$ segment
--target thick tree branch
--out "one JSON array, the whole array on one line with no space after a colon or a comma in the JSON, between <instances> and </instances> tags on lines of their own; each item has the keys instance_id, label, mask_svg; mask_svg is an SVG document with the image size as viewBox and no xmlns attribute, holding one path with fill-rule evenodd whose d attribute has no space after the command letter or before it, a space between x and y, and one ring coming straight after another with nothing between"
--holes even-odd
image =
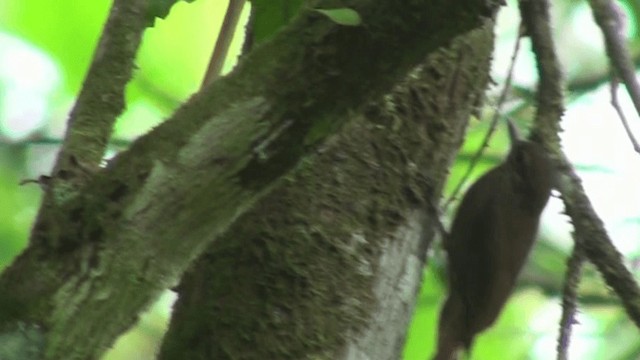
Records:
<instances>
[{"instance_id":1,"label":"thick tree branch","mask_svg":"<svg viewBox=\"0 0 640 360\"><path fill-rule=\"evenodd\" d=\"M61 145L51 176L41 176L38 181L46 191L33 229L49 229L64 221L61 207L79 195L80 188L88 182L98 170L110 139L115 121L125 107L124 98L125 88L132 75L135 55L139 46L146 23L148 0L114 0L111 10L80 93L68 120L66 133ZM32 234L31 241L34 245L59 246L63 243L56 243L57 239L36 236ZM35 245L36 241L44 241Z\"/></svg>"},{"instance_id":2,"label":"thick tree branch","mask_svg":"<svg viewBox=\"0 0 640 360\"><path fill-rule=\"evenodd\" d=\"M94 57L73 110L70 115L66 133L53 174L70 166L69 158L74 157L76 162L84 166L98 166L104 155L115 121L124 109L124 97L125 87L132 75L135 56L145 28L145 18L149 0L114 0L106 25L94 53Z\"/></svg>"},{"instance_id":3,"label":"thick tree branch","mask_svg":"<svg viewBox=\"0 0 640 360\"><path fill-rule=\"evenodd\" d=\"M537 93L537 110L533 135L544 142L560 165L561 177L558 185L568 214L572 220L574 227L574 237L577 244L584 244L584 250L588 259L597 267L607 283L618 295L631 319L640 327L640 290L632 275L624 265L622 256L611 242L602 222L595 212L582 186L581 181L573 169L569 161L560 149L559 132L559 123L563 112L562 79L559 62L555 53L550 27L549 4L547 0L520 0L521 15L532 40L532 45L536 58L540 80Z\"/></svg>"},{"instance_id":4,"label":"thick tree branch","mask_svg":"<svg viewBox=\"0 0 640 360\"><path fill-rule=\"evenodd\" d=\"M336 360L357 357L382 360L399 358L420 283L426 252L438 222L437 215L425 205L439 199L447 171L462 140L466 123L484 96L493 44L492 23L456 39L451 45L433 53L392 92L370 105L324 146L312 163L308 162L233 224L182 279L170 327L159 355L160 359L246 359L323 358ZM255 298L260 298L260 306L255 306Z\"/></svg>"},{"instance_id":5,"label":"thick tree branch","mask_svg":"<svg viewBox=\"0 0 640 360\"><path fill-rule=\"evenodd\" d=\"M82 359L98 357L120 333L135 321L135 316L164 289L173 285L195 257L258 199L274 187L277 181L345 122L349 115L367 101L384 93L428 54L449 43L454 37L483 25L496 11L498 3L484 0L468 1L437 0L426 2L387 0L351 0L343 3L359 12L363 20L361 27L341 27L313 10L306 10L285 29L247 55L232 74L213 83L188 101L167 121L137 141L89 180L78 195L54 209L58 215L37 224L33 231L31 245L0 278L0 297L8 306L0 308L0 331L14 333L18 322L38 327L46 337L46 359ZM428 13L448 15L439 17L426 17ZM317 1L311 7L320 7L325 2Z\"/></svg>"}]
</instances>

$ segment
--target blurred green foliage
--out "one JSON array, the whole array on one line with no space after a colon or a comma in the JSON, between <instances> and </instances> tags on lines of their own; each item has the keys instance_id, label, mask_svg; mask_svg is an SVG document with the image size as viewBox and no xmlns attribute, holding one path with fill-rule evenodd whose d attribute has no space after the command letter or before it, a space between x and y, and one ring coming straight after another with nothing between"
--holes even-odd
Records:
<instances>
[{"instance_id":1,"label":"blurred green foliage","mask_svg":"<svg viewBox=\"0 0 640 360\"><path fill-rule=\"evenodd\" d=\"M24 246L33 220L35 216L40 196L40 190L37 185L27 185L20 187L19 184L24 167L24 146L0 147L0 269L4 269Z\"/></svg>"},{"instance_id":2,"label":"blurred green foliage","mask_svg":"<svg viewBox=\"0 0 640 360\"><path fill-rule=\"evenodd\" d=\"M253 8L252 31L252 37L251 41L255 45L270 38L275 33L284 25L288 23L296 14L302 5L304 0L253 0L251 3Z\"/></svg>"},{"instance_id":3,"label":"blurred green foliage","mask_svg":"<svg viewBox=\"0 0 640 360\"><path fill-rule=\"evenodd\" d=\"M79 6L77 2L69 1L59 1L54 4L46 0L35 0L25 1L3 0L0 15L0 29L19 37L38 47L47 53L53 61L63 69L65 91L74 94L78 92L98 39L102 26L107 17L110 1L98 0Z\"/></svg>"}]
</instances>

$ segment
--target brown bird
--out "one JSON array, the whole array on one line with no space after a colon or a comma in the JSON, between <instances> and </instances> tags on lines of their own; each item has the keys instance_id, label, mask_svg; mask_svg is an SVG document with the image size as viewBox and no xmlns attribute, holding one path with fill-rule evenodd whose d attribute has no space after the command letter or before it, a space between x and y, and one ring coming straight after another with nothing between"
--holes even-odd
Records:
<instances>
[{"instance_id":1,"label":"brown bird","mask_svg":"<svg viewBox=\"0 0 640 360\"><path fill-rule=\"evenodd\" d=\"M553 167L542 146L536 143L519 139L516 128L508 121L511 149L505 161L479 178L467 191L458 209L448 238L443 241L448 258L449 293L440 313L437 352L433 360L453 360L459 350L469 351L476 335L494 323L513 289L518 275L525 262L536 236L540 215L548 200L552 187Z\"/></svg>"}]
</instances>

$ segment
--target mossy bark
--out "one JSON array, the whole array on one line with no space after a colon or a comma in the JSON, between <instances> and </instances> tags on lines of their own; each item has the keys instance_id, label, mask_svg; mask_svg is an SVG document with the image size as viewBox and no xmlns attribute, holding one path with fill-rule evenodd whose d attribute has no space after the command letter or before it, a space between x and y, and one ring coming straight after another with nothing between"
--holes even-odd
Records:
<instances>
[{"instance_id":1,"label":"mossy bark","mask_svg":"<svg viewBox=\"0 0 640 360\"><path fill-rule=\"evenodd\" d=\"M24 339L14 354L35 353L45 359L97 359L121 333L135 322L139 313L165 289L174 285L190 264L217 237L311 153L351 118L365 103L387 91L428 54L450 43L453 38L485 24L496 11L500 1L345 0L343 5L357 10L364 22L359 27L340 26L313 10L331 2L313 1L287 27L249 53L234 72L197 93L160 126L136 141L131 147L100 169L86 168L71 157L63 161L75 169L52 174L51 184L31 235L29 247L1 274L0 288L0 352L6 339ZM391 218L399 224L407 214L376 212L371 220L383 234ZM395 206L400 197L397 189L386 189L382 178L377 188L388 193L379 204L380 210ZM361 129L374 132L394 126L384 123ZM449 112L455 111L459 104L445 101L451 94L442 93ZM359 158L370 165L391 159ZM354 202L356 218L359 222L363 213ZM336 237L323 229L317 237ZM372 141L370 150L375 154L379 145ZM19 355L3 355L3 359L20 359ZM424 188L406 189L421 194ZM425 171L398 168L394 171ZM371 233L362 234L368 242ZM401 151L394 156L407 156Z\"/></svg>"},{"instance_id":2,"label":"mossy bark","mask_svg":"<svg viewBox=\"0 0 640 360\"><path fill-rule=\"evenodd\" d=\"M311 161L307 161L278 189L263 199L231 227L186 274L178 288L179 298L160 355L161 359L399 359L419 286L427 249L434 235L436 217L434 213L449 167L461 141L467 121L481 103L488 78L493 41L492 25L488 25L461 37L432 55L390 94L371 104L323 147Z\"/></svg>"}]
</instances>

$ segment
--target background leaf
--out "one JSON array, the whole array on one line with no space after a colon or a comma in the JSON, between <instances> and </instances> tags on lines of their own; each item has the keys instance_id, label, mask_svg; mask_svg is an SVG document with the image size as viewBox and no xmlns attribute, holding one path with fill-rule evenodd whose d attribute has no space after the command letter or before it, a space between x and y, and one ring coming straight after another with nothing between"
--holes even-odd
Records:
<instances>
[{"instance_id":1,"label":"background leaf","mask_svg":"<svg viewBox=\"0 0 640 360\"><path fill-rule=\"evenodd\" d=\"M361 18L359 14L355 10L348 8L338 8L334 9L316 9L314 10L326 16L337 24L347 26L357 26L361 24Z\"/></svg>"}]
</instances>

